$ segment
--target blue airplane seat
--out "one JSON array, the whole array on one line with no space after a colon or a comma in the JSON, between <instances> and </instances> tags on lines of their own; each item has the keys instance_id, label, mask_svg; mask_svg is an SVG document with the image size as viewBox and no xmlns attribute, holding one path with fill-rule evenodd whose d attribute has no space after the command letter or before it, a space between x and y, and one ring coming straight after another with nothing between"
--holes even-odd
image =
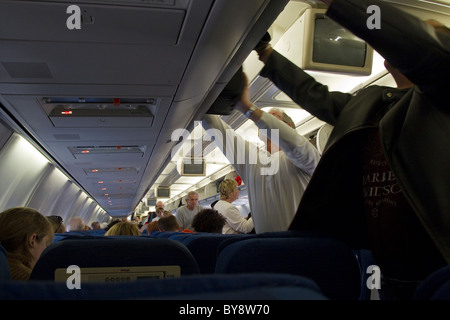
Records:
<instances>
[{"instance_id":1,"label":"blue airplane seat","mask_svg":"<svg viewBox=\"0 0 450 320\"><path fill-rule=\"evenodd\" d=\"M191 237L189 234L175 234L169 238L180 242L187 247L194 257L199 267L200 272L204 274L214 273L218 254L218 248L220 244L228 239L244 239L248 236L241 234L227 234L205 233L193 233Z\"/></svg>"},{"instance_id":2,"label":"blue airplane seat","mask_svg":"<svg viewBox=\"0 0 450 320\"><path fill-rule=\"evenodd\" d=\"M80 288L69 289L65 282L41 281L0 281L0 300L131 300L179 300L182 307L191 300L317 300L327 300L315 282L310 279L298 276L279 274L267 274L209 275L191 275L179 278L149 279L130 282L106 283L81 283ZM175 304L165 311L166 317L171 312L179 316L180 308Z\"/></svg>"},{"instance_id":3,"label":"blue airplane seat","mask_svg":"<svg viewBox=\"0 0 450 320\"><path fill-rule=\"evenodd\" d=\"M187 248L178 242L168 239L158 239L140 236L106 236L95 239L86 238L76 239L69 239L53 243L45 249L35 266L29 280L55 280L55 269L67 269L70 265L75 265L81 268L130 267L143 266L151 267L158 266L163 270L162 266L179 266L181 276L199 273L197 263Z\"/></svg>"},{"instance_id":4,"label":"blue airplane seat","mask_svg":"<svg viewBox=\"0 0 450 320\"><path fill-rule=\"evenodd\" d=\"M104 228L100 228L102 229L88 230L83 231L81 232L87 234L92 235L103 235L107 232L106 231Z\"/></svg>"},{"instance_id":5,"label":"blue airplane seat","mask_svg":"<svg viewBox=\"0 0 450 320\"><path fill-rule=\"evenodd\" d=\"M76 231L72 231L61 233L55 233L53 242L57 242L62 240L71 239L89 238L92 239L100 238L104 237L105 232L102 228L102 230L96 230Z\"/></svg>"},{"instance_id":6,"label":"blue airplane seat","mask_svg":"<svg viewBox=\"0 0 450 320\"><path fill-rule=\"evenodd\" d=\"M417 288L413 296L413 300L450 300L450 264L437 270L428 276Z\"/></svg>"},{"instance_id":7,"label":"blue airplane seat","mask_svg":"<svg viewBox=\"0 0 450 320\"><path fill-rule=\"evenodd\" d=\"M229 245L235 242L240 241L244 239L251 238L278 238L301 237L313 237L322 236L322 234L314 233L307 231L303 231L290 230L286 231L281 231L267 232L255 234L242 234L241 237L229 238L220 243L218 247L218 255L225 248Z\"/></svg>"},{"instance_id":8,"label":"blue airplane seat","mask_svg":"<svg viewBox=\"0 0 450 320\"><path fill-rule=\"evenodd\" d=\"M162 232L158 230L156 231L152 231L149 235L147 232L147 236L157 238L158 236L158 235Z\"/></svg>"},{"instance_id":9,"label":"blue airplane seat","mask_svg":"<svg viewBox=\"0 0 450 320\"><path fill-rule=\"evenodd\" d=\"M9 264L7 258L7 253L6 249L2 246L0 244L0 281L4 281L12 279L11 278Z\"/></svg>"},{"instance_id":10,"label":"blue airplane seat","mask_svg":"<svg viewBox=\"0 0 450 320\"><path fill-rule=\"evenodd\" d=\"M153 231L151 234L152 237L161 238L170 238L174 235L180 234L183 235L187 234L190 235L195 233L189 233L178 231Z\"/></svg>"},{"instance_id":11,"label":"blue airplane seat","mask_svg":"<svg viewBox=\"0 0 450 320\"><path fill-rule=\"evenodd\" d=\"M217 258L216 273L250 273L259 272L284 273L303 276L310 278L318 284L325 296L334 300L359 300L361 284L360 271L357 259L351 248L339 241L330 238L316 237L290 237L288 238L253 238L239 241L231 244L224 248Z\"/></svg>"},{"instance_id":12,"label":"blue airplane seat","mask_svg":"<svg viewBox=\"0 0 450 320\"><path fill-rule=\"evenodd\" d=\"M195 237L204 235L206 233L198 232L187 232L177 231L175 232L163 232L164 236L164 237L168 237L170 239L179 241L188 238Z\"/></svg>"}]
</instances>

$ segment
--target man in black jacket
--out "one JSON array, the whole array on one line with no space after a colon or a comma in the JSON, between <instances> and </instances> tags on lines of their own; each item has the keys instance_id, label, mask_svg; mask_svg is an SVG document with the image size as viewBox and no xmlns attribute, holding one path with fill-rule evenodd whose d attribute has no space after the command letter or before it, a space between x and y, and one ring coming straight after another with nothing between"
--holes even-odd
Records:
<instances>
[{"instance_id":1,"label":"man in black jacket","mask_svg":"<svg viewBox=\"0 0 450 320\"><path fill-rule=\"evenodd\" d=\"M386 67L396 80L398 88L371 86L354 95L338 92L329 92L327 87L317 82L309 75L271 48L270 44L263 44L255 49L265 65L260 74L269 79L303 108L320 119L334 126L321 159L304 194L290 229L314 231L327 234L344 241L354 248L368 248L372 250L383 275L382 292L384 299L403 299L411 297L416 287L425 277L438 268L450 263L450 164L450 108L448 100L450 65L450 34L442 24L436 28L379 0L326 0L329 7L327 15L367 42L386 59ZM379 6L381 14L381 29L368 29L367 24L367 8L372 5ZM249 99L243 96L239 104L244 111Z\"/></svg>"}]
</instances>

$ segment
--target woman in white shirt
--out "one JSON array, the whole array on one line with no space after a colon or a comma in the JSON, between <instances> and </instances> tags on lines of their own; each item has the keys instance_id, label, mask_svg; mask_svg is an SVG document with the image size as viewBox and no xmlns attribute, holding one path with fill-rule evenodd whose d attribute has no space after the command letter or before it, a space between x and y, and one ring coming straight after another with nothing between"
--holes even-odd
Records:
<instances>
[{"instance_id":1,"label":"woman in white shirt","mask_svg":"<svg viewBox=\"0 0 450 320\"><path fill-rule=\"evenodd\" d=\"M221 182L219 186L220 200L214 205L214 209L223 215L226 219L226 223L223 228L222 233L224 234L245 233L249 233L253 230L254 226L253 221L251 217L247 219L243 217L237 207L232 204L238 198L239 194L238 185L236 181L231 179L226 179Z\"/></svg>"}]
</instances>

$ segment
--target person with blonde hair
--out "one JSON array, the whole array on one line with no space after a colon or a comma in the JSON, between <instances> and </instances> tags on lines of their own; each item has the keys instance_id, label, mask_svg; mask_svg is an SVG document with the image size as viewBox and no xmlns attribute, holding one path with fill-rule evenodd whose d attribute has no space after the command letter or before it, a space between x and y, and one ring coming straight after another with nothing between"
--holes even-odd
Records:
<instances>
[{"instance_id":1,"label":"person with blonde hair","mask_svg":"<svg viewBox=\"0 0 450 320\"><path fill-rule=\"evenodd\" d=\"M225 179L220 183L219 188L220 200L214 205L214 209L216 210L226 218L226 222L222 230L222 234L249 233L253 230L254 226L252 217L244 218L241 214L237 207L232 204L238 198L239 194L238 185L236 181L232 179Z\"/></svg>"},{"instance_id":2,"label":"person with blonde hair","mask_svg":"<svg viewBox=\"0 0 450 320\"><path fill-rule=\"evenodd\" d=\"M139 236L140 232L138 227L135 223L127 221L123 221L117 223L110 228L105 234L105 236L126 235L135 236Z\"/></svg>"},{"instance_id":3,"label":"person with blonde hair","mask_svg":"<svg viewBox=\"0 0 450 320\"><path fill-rule=\"evenodd\" d=\"M37 261L46 247L52 243L54 236L53 228L47 218L35 209L24 207L15 207L6 210L0 213L0 243L6 250L8 254L8 259L12 280L28 280Z\"/></svg>"}]
</instances>

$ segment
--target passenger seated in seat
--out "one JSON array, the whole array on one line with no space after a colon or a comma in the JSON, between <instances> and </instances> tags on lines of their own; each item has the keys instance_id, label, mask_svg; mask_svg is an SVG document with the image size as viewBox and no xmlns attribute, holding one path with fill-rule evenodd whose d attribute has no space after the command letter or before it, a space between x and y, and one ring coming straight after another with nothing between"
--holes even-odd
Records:
<instances>
[{"instance_id":1,"label":"passenger seated in seat","mask_svg":"<svg viewBox=\"0 0 450 320\"><path fill-rule=\"evenodd\" d=\"M91 223L91 229L94 230L100 230L101 228L100 222L99 221L95 221Z\"/></svg>"},{"instance_id":2,"label":"passenger seated in seat","mask_svg":"<svg viewBox=\"0 0 450 320\"><path fill-rule=\"evenodd\" d=\"M35 209L24 207L14 207L0 213L0 242L7 252L11 276L13 280L28 280L34 266L44 250L48 245L52 243L54 235L53 229L47 218Z\"/></svg>"},{"instance_id":3,"label":"passenger seated in seat","mask_svg":"<svg viewBox=\"0 0 450 320\"><path fill-rule=\"evenodd\" d=\"M136 223L127 221L123 221L116 224L109 229L105 234L105 236L124 235L139 236L140 232L138 228Z\"/></svg>"},{"instance_id":4,"label":"passenger seated in seat","mask_svg":"<svg viewBox=\"0 0 450 320\"><path fill-rule=\"evenodd\" d=\"M146 225L147 233L147 234L151 234L154 231L158 231L159 229L158 225L158 221L153 221L151 222Z\"/></svg>"},{"instance_id":5,"label":"passenger seated in seat","mask_svg":"<svg viewBox=\"0 0 450 320\"><path fill-rule=\"evenodd\" d=\"M68 228L68 231L84 231L86 230L85 226L86 227L85 223L81 217L77 216L73 217L69 220Z\"/></svg>"},{"instance_id":6,"label":"passenger seated in seat","mask_svg":"<svg viewBox=\"0 0 450 320\"><path fill-rule=\"evenodd\" d=\"M50 223L51 224L54 231L54 233L64 233L65 231L65 227L63 223L63 220L61 216L52 215L46 217L47 219Z\"/></svg>"},{"instance_id":7,"label":"passenger seated in seat","mask_svg":"<svg viewBox=\"0 0 450 320\"><path fill-rule=\"evenodd\" d=\"M189 229L187 229L181 230L181 228L176 217L169 212L170 211L165 211L164 213L159 220L151 222L153 223L151 224L156 223L159 231L162 232L166 231L167 232L184 232L193 233L193 231ZM154 231L156 230L151 230Z\"/></svg>"},{"instance_id":8,"label":"passenger seated in seat","mask_svg":"<svg viewBox=\"0 0 450 320\"><path fill-rule=\"evenodd\" d=\"M222 233L223 228L226 222L226 218L215 210L211 209L203 209L195 216L192 222L192 226L196 232L217 233Z\"/></svg>"},{"instance_id":9,"label":"passenger seated in seat","mask_svg":"<svg viewBox=\"0 0 450 320\"><path fill-rule=\"evenodd\" d=\"M120 222L122 220L118 219L116 219L112 221L105 227L105 232L106 232L116 224Z\"/></svg>"},{"instance_id":10,"label":"passenger seated in seat","mask_svg":"<svg viewBox=\"0 0 450 320\"><path fill-rule=\"evenodd\" d=\"M156 221L160 232L169 231L174 231L172 232L180 231L181 228L175 216L171 214L169 215L160 217L160 219Z\"/></svg>"}]
</instances>

